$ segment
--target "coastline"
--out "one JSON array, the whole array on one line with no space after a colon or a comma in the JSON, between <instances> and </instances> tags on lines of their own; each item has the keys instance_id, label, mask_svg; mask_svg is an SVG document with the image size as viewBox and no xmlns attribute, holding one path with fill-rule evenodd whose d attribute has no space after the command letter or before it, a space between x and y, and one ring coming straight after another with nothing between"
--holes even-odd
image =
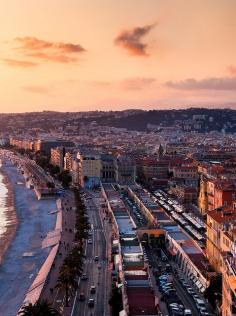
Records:
<instances>
[{"instance_id":1,"label":"coastline","mask_svg":"<svg viewBox=\"0 0 236 316\"><path fill-rule=\"evenodd\" d=\"M42 242L48 232L54 230L56 219L56 213L51 214L56 208L56 200L52 199L38 200L34 191L26 187L24 178L15 165L4 165L0 170L0 173L5 175L5 184L8 185L9 193L6 204L11 205L11 211L8 215L9 223L8 233L3 231L5 241L4 250L4 256L0 268L0 315L9 316L16 315L21 306L27 292L42 265L45 261L50 251L50 248L42 248ZM10 215L13 221L10 224Z\"/></svg>"},{"instance_id":2,"label":"coastline","mask_svg":"<svg viewBox=\"0 0 236 316\"><path fill-rule=\"evenodd\" d=\"M6 230L0 237L0 265L3 263L5 254L9 247L16 233L18 225L18 219L16 210L15 205L15 199L14 192L12 184L5 171L3 165L0 169L0 173L3 177L3 178L2 182L7 190L7 194L6 195L4 208L6 208L7 209L6 214L6 227L5 225Z\"/></svg>"}]
</instances>

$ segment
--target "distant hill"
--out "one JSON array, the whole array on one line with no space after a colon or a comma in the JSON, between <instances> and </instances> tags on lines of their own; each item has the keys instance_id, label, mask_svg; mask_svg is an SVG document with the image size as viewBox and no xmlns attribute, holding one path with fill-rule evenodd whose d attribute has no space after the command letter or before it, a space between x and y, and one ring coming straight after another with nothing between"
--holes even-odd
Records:
<instances>
[{"instance_id":1,"label":"distant hill","mask_svg":"<svg viewBox=\"0 0 236 316\"><path fill-rule=\"evenodd\" d=\"M208 132L211 131L223 131L229 133L236 133L236 110L228 109L188 108L189 109L169 110L154 110L146 111L142 110L104 111L72 112L57 112L49 111L29 113L0 114L0 132L9 132L9 133L34 131L35 130L47 131L54 130L64 130L71 127L78 132L80 126L95 122L99 125L110 126L132 130L142 131L151 130L161 130L164 128L173 127L188 131Z\"/></svg>"},{"instance_id":2,"label":"distant hill","mask_svg":"<svg viewBox=\"0 0 236 316\"><path fill-rule=\"evenodd\" d=\"M141 113L137 113L124 117L117 118L113 116L103 117L96 119L97 124L112 126L120 128L126 128L129 130L146 131L148 124L156 125L160 127L175 126L179 126L187 129L189 125L189 127L193 126L192 130L206 131L219 130L217 131L225 130L225 132L236 132L236 110L226 109L218 109L196 108L188 108L190 109L170 110L158 110L144 111Z\"/></svg>"}]
</instances>

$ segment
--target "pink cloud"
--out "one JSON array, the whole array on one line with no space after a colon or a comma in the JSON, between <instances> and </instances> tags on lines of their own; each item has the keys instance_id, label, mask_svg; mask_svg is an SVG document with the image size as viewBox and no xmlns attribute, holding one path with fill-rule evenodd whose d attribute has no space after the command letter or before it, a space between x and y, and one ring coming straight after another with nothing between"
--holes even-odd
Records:
<instances>
[{"instance_id":1,"label":"pink cloud","mask_svg":"<svg viewBox=\"0 0 236 316\"><path fill-rule=\"evenodd\" d=\"M147 49L148 45L143 43L142 40L155 26L155 24L151 25L147 25L142 27L136 27L131 30L126 30L121 32L115 39L115 44L120 46L127 50L128 51L130 55L141 56L148 56L147 51Z\"/></svg>"}]
</instances>

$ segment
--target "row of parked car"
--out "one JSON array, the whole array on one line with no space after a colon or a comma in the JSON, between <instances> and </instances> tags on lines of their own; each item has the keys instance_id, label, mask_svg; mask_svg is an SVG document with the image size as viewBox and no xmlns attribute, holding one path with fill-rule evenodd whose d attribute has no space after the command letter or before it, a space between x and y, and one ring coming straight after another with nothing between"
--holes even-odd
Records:
<instances>
[{"instance_id":1,"label":"row of parked car","mask_svg":"<svg viewBox=\"0 0 236 316\"><path fill-rule=\"evenodd\" d=\"M147 222L145 218L142 213L138 210L137 206L135 205L133 201L132 201L127 197L126 196L125 201L129 206L132 211L132 212L135 217L136 221L137 222L142 226L147 224Z\"/></svg>"},{"instance_id":2,"label":"row of parked car","mask_svg":"<svg viewBox=\"0 0 236 316\"><path fill-rule=\"evenodd\" d=\"M197 308L200 316L208 316L213 315L207 311L207 308L206 303L199 295L190 285L188 281L186 281L186 279L182 277L180 277L179 280L184 288L185 288L188 293L195 302Z\"/></svg>"},{"instance_id":3,"label":"row of parked car","mask_svg":"<svg viewBox=\"0 0 236 316\"><path fill-rule=\"evenodd\" d=\"M165 273L156 278L159 290L162 294L162 299L166 302L169 312L171 316L191 316L192 314L191 310L185 308L178 296L176 292L176 290L173 283L173 276L170 274Z\"/></svg>"}]
</instances>

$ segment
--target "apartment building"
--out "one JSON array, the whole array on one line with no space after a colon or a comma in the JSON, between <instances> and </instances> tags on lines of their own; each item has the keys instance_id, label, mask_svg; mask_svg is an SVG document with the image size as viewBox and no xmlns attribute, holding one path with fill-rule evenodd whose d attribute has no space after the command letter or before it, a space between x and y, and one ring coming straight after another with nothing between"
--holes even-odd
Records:
<instances>
[{"instance_id":1,"label":"apartment building","mask_svg":"<svg viewBox=\"0 0 236 316\"><path fill-rule=\"evenodd\" d=\"M234 225L233 227L223 234L222 238L223 240L222 242L227 245L227 251L224 252L222 256L223 257L222 264L222 304L221 308L222 316L236 316L236 229Z\"/></svg>"},{"instance_id":2,"label":"apartment building","mask_svg":"<svg viewBox=\"0 0 236 316\"><path fill-rule=\"evenodd\" d=\"M225 206L231 206L232 208L232 204L236 197L236 183L234 179L209 179L207 182L208 207L208 210L211 211L215 209L224 205Z\"/></svg>"},{"instance_id":3,"label":"apartment building","mask_svg":"<svg viewBox=\"0 0 236 316\"><path fill-rule=\"evenodd\" d=\"M114 182L115 180L115 160L113 156L108 154L102 154L101 157L101 181L105 183L110 182Z\"/></svg>"},{"instance_id":4,"label":"apartment building","mask_svg":"<svg viewBox=\"0 0 236 316\"><path fill-rule=\"evenodd\" d=\"M226 237L222 238L222 234L227 231L229 227L232 223L236 222L236 212L230 207L226 206L222 206L212 211L208 212L207 217L207 245L206 250L209 261L215 269L216 271L220 273L222 268L222 263L221 252L227 249Z\"/></svg>"},{"instance_id":5,"label":"apartment building","mask_svg":"<svg viewBox=\"0 0 236 316\"><path fill-rule=\"evenodd\" d=\"M51 149L51 154L50 161L52 165L57 166L61 169L60 170L61 172L64 168L64 163L65 151L65 147L56 147Z\"/></svg>"},{"instance_id":6,"label":"apartment building","mask_svg":"<svg viewBox=\"0 0 236 316\"><path fill-rule=\"evenodd\" d=\"M59 147L74 147L75 145L73 142L65 140L46 139L45 139L39 139L34 142L34 149L37 153L37 151L42 151L48 154L49 154L52 148Z\"/></svg>"},{"instance_id":7,"label":"apartment building","mask_svg":"<svg viewBox=\"0 0 236 316\"><path fill-rule=\"evenodd\" d=\"M115 179L117 183L122 184L133 184L135 183L136 173L136 166L134 160L131 159L131 158L123 156L119 157L115 160Z\"/></svg>"},{"instance_id":8,"label":"apartment building","mask_svg":"<svg viewBox=\"0 0 236 316\"><path fill-rule=\"evenodd\" d=\"M200 175L199 188L198 203L198 207L202 215L203 215L207 214L208 210L208 199L207 188L207 184L208 178L204 175Z\"/></svg>"}]
</instances>

